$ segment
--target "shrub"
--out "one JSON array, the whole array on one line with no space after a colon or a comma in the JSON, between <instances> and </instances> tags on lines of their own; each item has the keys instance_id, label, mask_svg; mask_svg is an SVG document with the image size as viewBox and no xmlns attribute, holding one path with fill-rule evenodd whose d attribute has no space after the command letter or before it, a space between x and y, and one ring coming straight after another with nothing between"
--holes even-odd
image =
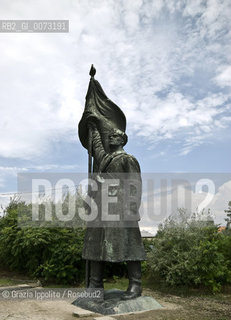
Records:
<instances>
[{"instance_id":1,"label":"shrub","mask_svg":"<svg viewBox=\"0 0 231 320\"><path fill-rule=\"evenodd\" d=\"M226 256L230 250L230 240L223 234L218 232L218 227L211 223L206 223L194 220L176 221L172 216L164 225L160 226L159 230L153 241L153 248L148 254L148 269L149 273L153 279L158 279L165 282L167 285L176 286L182 285L191 286L204 286L208 287L214 292L218 292L224 283L231 282L230 262Z\"/></svg>"},{"instance_id":2,"label":"shrub","mask_svg":"<svg viewBox=\"0 0 231 320\"><path fill-rule=\"evenodd\" d=\"M30 212L31 206L21 202L12 200L6 210L4 217L0 219L0 263L4 266L16 271L20 271L33 276L42 277L48 281L53 281L59 283L73 283L82 281L84 277L84 262L81 257L84 234L84 230L80 228L76 229L66 228L48 228L42 227L38 228L28 227L20 228L17 223L18 211L24 212L26 217Z\"/></svg>"},{"instance_id":3,"label":"shrub","mask_svg":"<svg viewBox=\"0 0 231 320\"><path fill-rule=\"evenodd\" d=\"M70 227L66 228L50 227L48 223L44 223L39 227L32 227L27 223L31 218L31 205L16 200L12 200L6 209L5 216L0 219L0 261L1 265L12 270L19 271L34 277L39 278L48 282L67 284L81 283L84 279L85 271L85 260L82 259L82 251L84 236L84 228L80 228L74 229ZM125 263L105 263L105 272L104 274L106 278L126 275L127 269ZM20 218L20 224L22 228L18 226L18 218ZM79 225L79 221L74 221L75 225ZM67 210L66 206L64 200L64 210ZM77 205L82 205L80 201Z\"/></svg>"}]
</instances>

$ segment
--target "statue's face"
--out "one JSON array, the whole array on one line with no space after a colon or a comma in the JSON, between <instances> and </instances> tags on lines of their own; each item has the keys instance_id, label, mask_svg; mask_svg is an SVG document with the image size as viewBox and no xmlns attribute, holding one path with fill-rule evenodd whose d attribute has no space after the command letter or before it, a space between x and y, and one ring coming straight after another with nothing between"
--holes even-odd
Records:
<instances>
[{"instance_id":1,"label":"statue's face","mask_svg":"<svg viewBox=\"0 0 231 320\"><path fill-rule=\"evenodd\" d=\"M123 145L124 141L123 142L123 137L119 134L117 132L113 131L113 132L109 134L109 145L112 146L118 146Z\"/></svg>"}]
</instances>

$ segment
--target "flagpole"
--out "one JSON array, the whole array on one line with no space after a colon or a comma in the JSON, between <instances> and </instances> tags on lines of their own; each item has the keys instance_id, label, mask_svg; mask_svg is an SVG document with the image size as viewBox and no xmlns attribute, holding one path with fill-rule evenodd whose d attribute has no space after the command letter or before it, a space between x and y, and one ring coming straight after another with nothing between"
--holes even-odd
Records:
<instances>
[{"instance_id":1,"label":"flagpole","mask_svg":"<svg viewBox=\"0 0 231 320\"><path fill-rule=\"evenodd\" d=\"M88 195L90 198L90 191L91 193L90 186L90 180L92 177L92 129L89 125L88 130ZM85 271L85 285L87 289L89 287L90 271L90 262L87 258L86 260ZM96 72L96 70L92 63L91 68L89 74L91 77L91 79L93 79Z\"/></svg>"},{"instance_id":2,"label":"flagpole","mask_svg":"<svg viewBox=\"0 0 231 320\"><path fill-rule=\"evenodd\" d=\"M88 196L90 196L90 180L92 177L92 130L90 126L88 129ZM89 287L90 269L90 264L89 260L86 260L85 271L85 285L87 289Z\"/></svg>"}]
</instances>

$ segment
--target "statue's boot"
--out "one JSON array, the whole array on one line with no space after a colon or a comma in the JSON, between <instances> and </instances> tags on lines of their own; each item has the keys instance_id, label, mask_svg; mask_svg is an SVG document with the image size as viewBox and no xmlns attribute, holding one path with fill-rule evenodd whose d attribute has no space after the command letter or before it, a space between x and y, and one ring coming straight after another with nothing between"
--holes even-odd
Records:
<instances>
[{"instance_id":1,"label":"statue's boot","mask_svg":"<svg viewBox=\"0 0 231 320\"><path fill-rule=\"evenodd\" d=\"M141 262L139 261L128 261L127 264L128 271L129 285L127 291L123 294L121 299L123 300L127 300L134 299L140 296L141 296L142 291L141 282Z\"/></svg>"},{"instance_id":2,"label":"statue's boot","mask_svg":"<svg viewBox=\"0 0 231 320\"><path fill-rule=\"evenodd\" d=\"M104 288L103 283L103 276L104 262L102 261L91 261L90 264L90 275L89 288Z\"/></svg>"}]
</instances>

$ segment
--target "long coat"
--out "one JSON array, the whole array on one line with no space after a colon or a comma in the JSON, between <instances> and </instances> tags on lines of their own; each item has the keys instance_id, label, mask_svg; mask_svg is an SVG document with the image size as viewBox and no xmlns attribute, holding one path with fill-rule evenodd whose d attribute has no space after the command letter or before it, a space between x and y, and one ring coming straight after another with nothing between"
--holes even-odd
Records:
<instances>
[{"instance_id":1,"label":"long coat","mask_svg":"<svg viewBox=\"0 0 231 320\"><path fill-rule=\"evenodd\" d=\"M98 174L94 176L99 190L91 194L98 207L98 216L96 220L89 224L86 230L83 252L83 258L88 260L105 261L115 262L145 260L146 257L138 224L139 218L139 210L141 195L141 183L140 168L139 164L135 158L124 151L119 151L112 153L106 153L103 147L100 136L96 128L93 132L93 156L98 168ZM110 201L110 196L117 200L116 203L107 203L106 209L103 203L104 199L102 195L105 190L105 186L107 179L111 179L106 189L107 193L106 196ZM113 221L107 221L113 216ZM107 220L101 218L106 216ZM116 215L116 222L114 218Z\"/></svg>"}]
</instances>

